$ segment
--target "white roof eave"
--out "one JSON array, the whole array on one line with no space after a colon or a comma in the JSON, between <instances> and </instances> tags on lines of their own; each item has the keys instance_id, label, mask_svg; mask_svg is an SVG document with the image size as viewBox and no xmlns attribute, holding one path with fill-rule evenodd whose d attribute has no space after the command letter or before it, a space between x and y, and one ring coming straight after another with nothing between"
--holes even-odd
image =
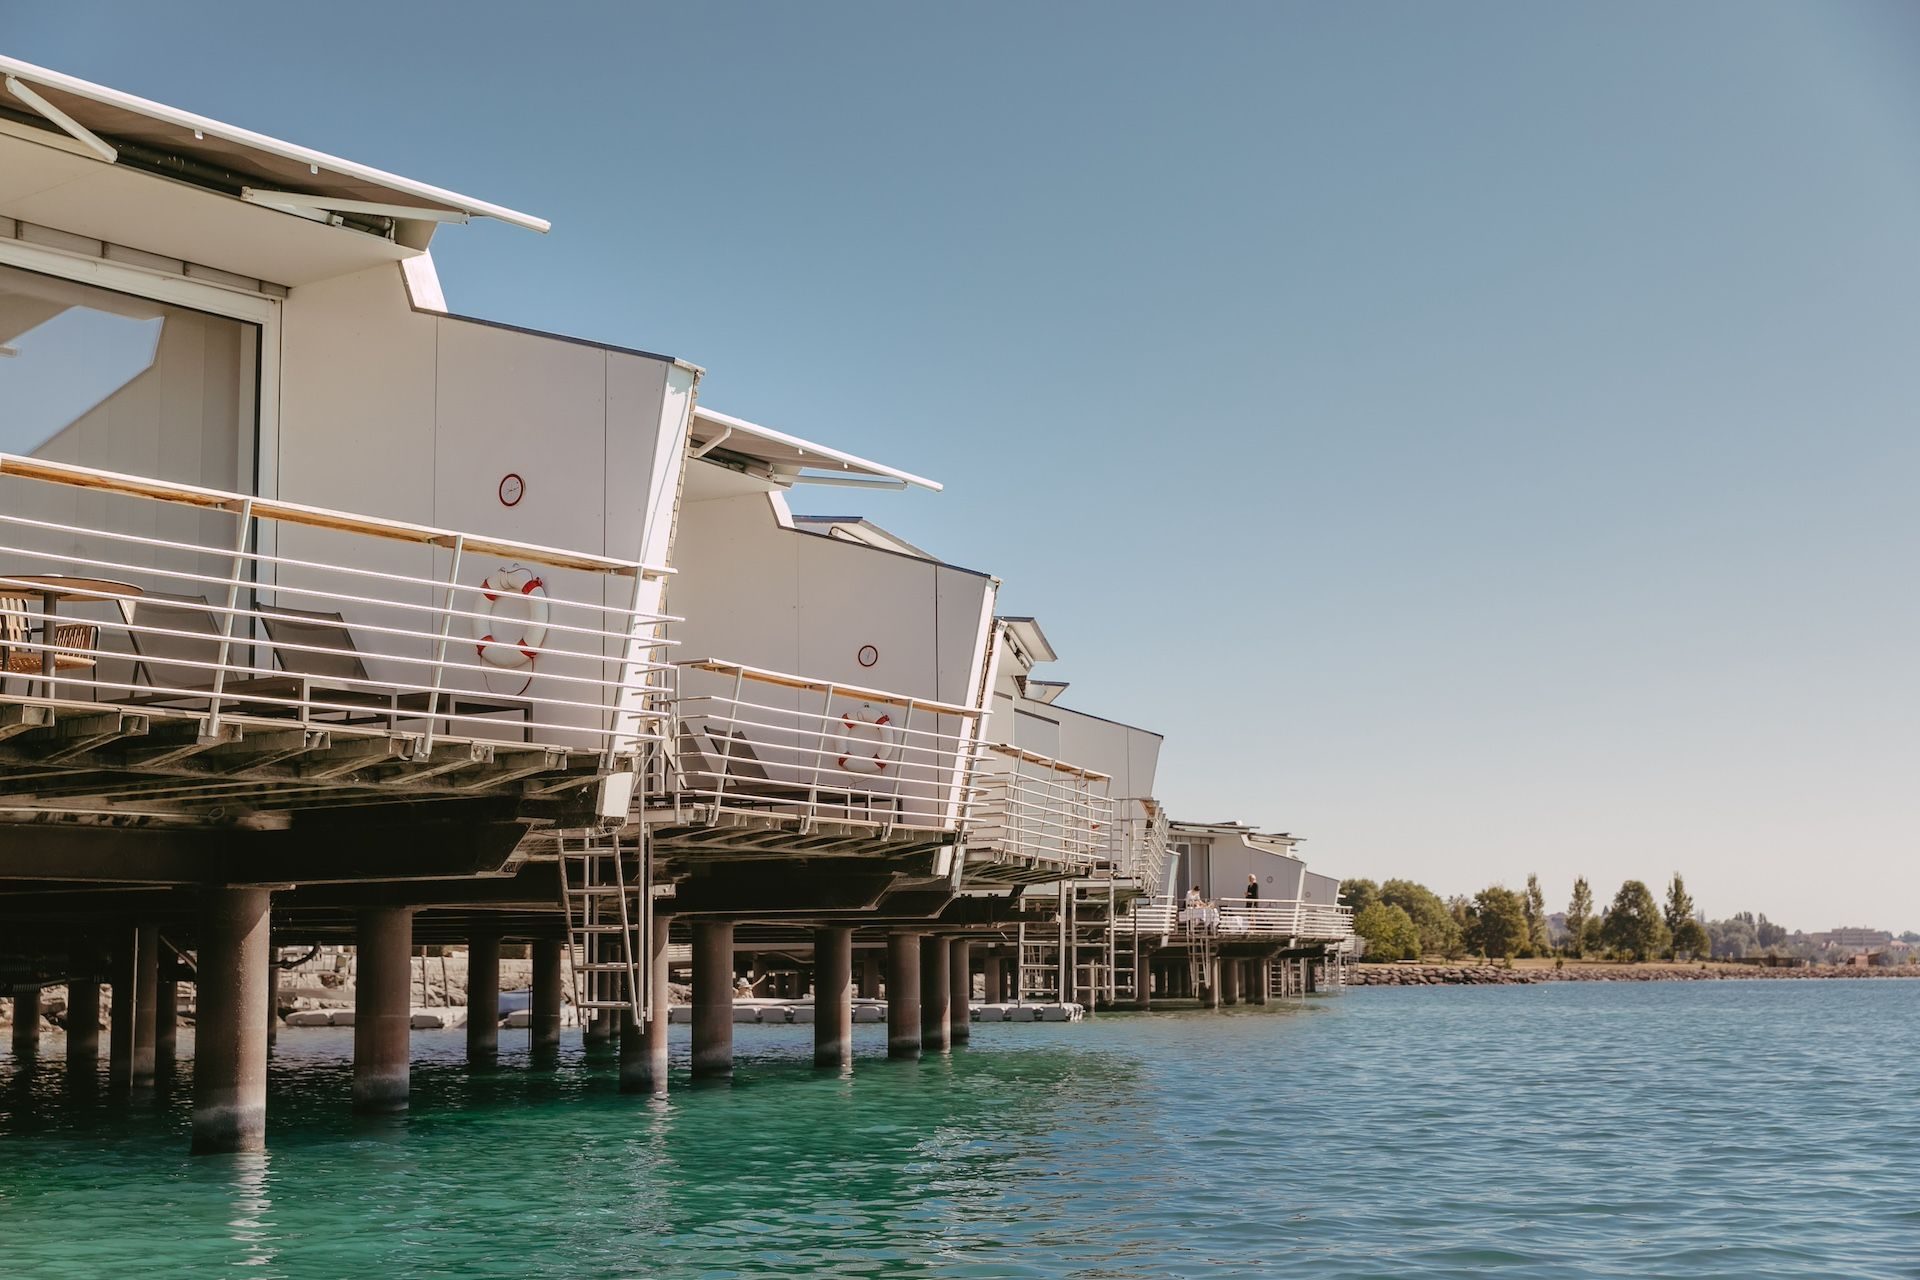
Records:
<instances>
[{"instance_id":1,"label":"white roof eave","mask_svg":"<svg viewBox=\"0 0 1920 1280\"><path fill-rule=\"evenodd\" d=\"M708 422L730 433L722 447L738 452L751 452L750 448L741 448L745 442L757 438L804 456L818 457L820 468L898 482L940 493L944 487L940 482L775 430L749 421L699 406L695 411L696 420Z\"/></svg>"},{"instance_id":2,"label":"white roof eave","mask_svg":"<svg viewBox=\"0 0 1920 1280\"><path fill-rule=\"evenodd\" d=\"M434 201L473 216L482 216L544 234L552 228L548 220L286 142L1 55L0 73L92 100L164 123L255 149L285 159L390 188L421 199Z\"/></svg>"}]
</instances>

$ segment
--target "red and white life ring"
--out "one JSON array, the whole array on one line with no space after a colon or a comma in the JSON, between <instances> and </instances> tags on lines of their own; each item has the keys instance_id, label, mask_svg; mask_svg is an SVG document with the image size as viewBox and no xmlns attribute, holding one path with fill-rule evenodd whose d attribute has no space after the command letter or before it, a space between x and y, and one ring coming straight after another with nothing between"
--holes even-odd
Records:
<instances>
[{"instance_id":1,"label":"red and white life ring","mask_svg":"<svg viewBox=\"0 0 1920 1280\"><path fill-rule=\"evenodd\" d=\"M841 715L836 738L837 767L850 773L883 774L899 750L899 735L891 724L890 715L884 712L872 718L848 712ZM872 710L869 704L862 704L862 713Z\"/></svg>"},{"instance_id":2,"label":"red and white life ring","mask_svg":"<svg viewBox=\"0 0 1920 1280\"><path fill-rule=\"evenodd\" d=\"M542 579L525 568L517 567L498 569L480 583L482 599L471 625L479 657L492 666L510 669L531 665L546 639L550 617L550 604Z\"/></svg>"}]
</instances>

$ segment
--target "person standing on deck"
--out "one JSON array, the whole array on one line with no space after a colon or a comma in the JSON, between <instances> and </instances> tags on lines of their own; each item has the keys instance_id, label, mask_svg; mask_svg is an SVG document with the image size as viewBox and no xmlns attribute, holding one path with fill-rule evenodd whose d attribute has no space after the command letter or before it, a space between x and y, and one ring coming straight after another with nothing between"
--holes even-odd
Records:
<instances>
[{"instance_id":1,"label":"person standing on deck","mask_svg":"<svg viewBox=\"0 0 1920 1280\"><path fill-rule=\"evenodd\" d=\"M1257 875L1250 873L1244 896L1250 908L1257 907L1260 894Z\"/></svg>"}]
</instances>

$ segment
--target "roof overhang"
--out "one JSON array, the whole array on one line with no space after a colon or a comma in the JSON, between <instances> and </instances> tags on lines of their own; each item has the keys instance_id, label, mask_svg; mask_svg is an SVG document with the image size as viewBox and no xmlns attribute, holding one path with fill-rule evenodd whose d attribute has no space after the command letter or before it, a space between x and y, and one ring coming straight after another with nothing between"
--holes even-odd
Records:
<instances>
[{"instance_id":1,"label":"roof overhang","mask_svg":"<svg viewBox=\"0 0 1920 1280\"><path fill-rule=\"evenodd\" d=\"M741 461L765 468L770 478L787 485L804 483L852 485L860 487L901 488L915 486L938 492L944 487L938 482L706 408L696 408L690 432L690 457L725 461Z\"/></svg>"},{"instance_id":2,"label":"roof overhang","mask_svg":"<svg viewBox=\"0 0 1920 1280\"><path fill-rule=\"evenodd\" d=\"M996 619L1018 648L1034 663L1056 661L1058 656L1035 619L1031 617L1003 617Z\"/></svg>"},{"instance_id":3,"label":"roof overhang","mask_svg":"<svg viewBox=\"0 0 1920 1280\"><path fill-rule=\"evenodd\" d=\"M28 116L70 137L102 164L128 164L228 188L225 194L257 204L324 220L383 219L429 223L484 217L545 233L551 225L544 219L220 122L0 55L0 105L16 116Z\"/></svg>"},{"instance_id":4,"label":"roof overhang","mask_svg":"<svg viewBox=\"0 0 1920 1280\"><path fill-rule=\"evenodd\" d=\"M1069 683L1062 681L1051 681L1028 678L1025 683L1025 694L1030 700L1051 705L1069 687Z\"/></svg>"},{"instance_id":5,"label":"roof overhang","mask_svg":"<svg viewBox=\"0 0 1920 1280\"><path fill-rule=\"evenodd\" d=\"M102 88L8 58L0 58L0 221L0 233L88 256L114 256L116 247L171 260L157 269L211 268L242 279L291 287L419 256L439 221L493 215L495 207ZM245 197L268 190L249 183L271 184L276 203ZM329 202L356 205L353 212L330 212L321 206Z\"/></svg>"}]
</instances>

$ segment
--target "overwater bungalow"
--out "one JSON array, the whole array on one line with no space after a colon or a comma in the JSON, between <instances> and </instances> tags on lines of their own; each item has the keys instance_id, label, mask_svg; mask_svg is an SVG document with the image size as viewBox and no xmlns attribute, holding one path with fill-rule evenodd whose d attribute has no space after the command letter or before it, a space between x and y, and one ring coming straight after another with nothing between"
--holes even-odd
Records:
<instances>
[{"instance_id":1,"label":"overwater bungalow","mask_svg":"<svg viewBox=\"0 0 1920 1280\"><path fill-rule=\"evenodd\" d=\"M691 970L695 1074L730 1071L736 982L813 986L818 1062L850 1062L854 994L887 997L890 1051L907 1057L965 1036L970 1002L1111 1006L1178 992L1178 954L1211 992L1219 957L1268 960L1328 942L1334 890L1302 870L1273 889L1288 928L1220 903L1216 929L1195 931L1176 906L1190 884L1218 897L1235 827L1173 828L1153 790L1160 735L1073 709L1036 669L1056 657L1035 619L996 616L997 579L933 556L861 517L795 515L791 495L807 486L939 489L925 477L697 404L702 369L664 354L461 316L446 301L429 251L435 235L480 218L544 233L542 219L2 57L0 61L0 949L0 986L14 994L18 1045L37 1036L41 987L67 986L67 1052L77 1076L95 1072L102 983L113 985L110 1078L123 1091L148 1087L170 1052L176 982L196 983L195 1148L259 1147L279 945L356 947L354 1105L375 1112L407 1106L408 960L421 944L469 948L469 1054L495 1053L502 944L532 948L531 1043L558 1044L567 976L591 1041L618 1039L622 1088L665 1087L668 971ZM1229 936L1244 914L1260 939Z\"/></svg>"},{"instance_id":2,"label":"overwater bungalow","mask_svg":"<svg viewBox=\"0 0 1920 1280\"><path fill-rule=\"evenodd\" d=\"M1285 833L1264 833L1238 822L1202 823L1174 821L1168 834L1171 853L1165 894L1136 901L1125 925L1142 953L1153 993L1215 1004L1253 1003L1342 985L1352 934L1352 910L1339 902L1340 880L1309 870L1298 850L1304 839Z\"/></svg>"}]
</instances>

